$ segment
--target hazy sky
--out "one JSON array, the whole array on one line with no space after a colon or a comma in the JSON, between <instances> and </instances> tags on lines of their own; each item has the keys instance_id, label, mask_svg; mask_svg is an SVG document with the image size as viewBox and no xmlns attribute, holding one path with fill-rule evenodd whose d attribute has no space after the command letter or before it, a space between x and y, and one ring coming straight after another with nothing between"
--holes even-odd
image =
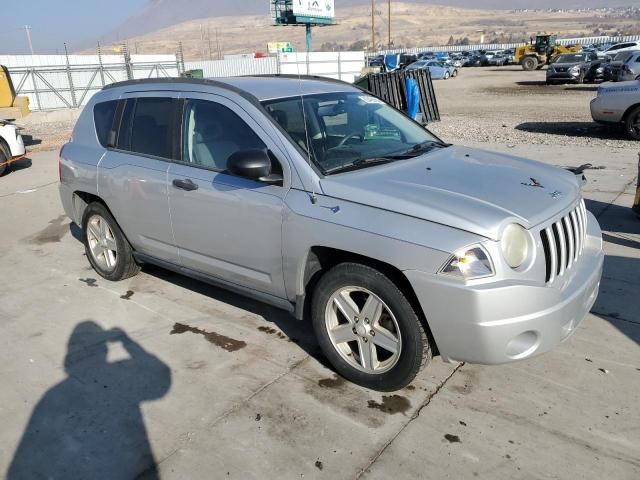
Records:
<instances>
[{"instance_id":1,"label":"hazy sky","mask_svg":"<svg viewBox=\"0 0 640 480\"><path fill-rule=\"evenodd\" d=\"M67 42L70 51L90 47L93 40L110 31L125 20L143 4L146 0L0 0L2 24L0 28L0 54L18 54L29 53L24 25L31 25L35 53L55 53L64 49L63 42Z\"/></svg>"}]
</instances>

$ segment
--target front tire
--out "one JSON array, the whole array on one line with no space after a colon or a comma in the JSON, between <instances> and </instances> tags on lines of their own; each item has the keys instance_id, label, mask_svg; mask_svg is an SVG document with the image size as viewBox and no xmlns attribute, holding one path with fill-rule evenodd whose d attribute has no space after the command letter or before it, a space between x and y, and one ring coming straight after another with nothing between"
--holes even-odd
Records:
<instances>
[{"instance_id":1,"label":"front tire","mask_svg":"<svg viewBox=\"0 0 640 480\"><path fill-rule=\"evenodd\" d=\"M380 391L395 391L408 385L432 357L432 349L424 327L408 299L390 279L379 271L365 265L354 263L343 263L334 267L321 277L313 293L312 308L312 323L321 349L330 362L341 376L361 386Z\"/></svg>"},{"instance_id":2,"label":"front tire","mask_svg":"<svg viewBox=\"0 0 640 480\"><path fill-rule=\"evenodd\" d=\"M449 79L451 75L449 75L451 74L447 71L444 76L445 81L446 80Z\"/></svg>"},{"instance_id":3,"label":"front tire","mask_svg":"<svg viewBox=\"0 0 640 480\"><path fill-rule=\"evenodd\" d=\"M525 57L522 61L521 63L523 70L528 71L532 71L537 69L538 65L538 61L536 57Z\"/></svg>"},{"instance_id":4,"label":"front tire","mask_svg":"<svg viewBox=\"0 0 640 480\"><path fill-rule=\"evenodd\" d=\"M87 258L96 272L102 277L111 281L119 281L134 276L140 271L140 267L135 261L132 248L114 218L103 204L98 202L93 202L87 206L83 215L82 225L83 231L82 237Z\"/></svg>"}]
</instances>

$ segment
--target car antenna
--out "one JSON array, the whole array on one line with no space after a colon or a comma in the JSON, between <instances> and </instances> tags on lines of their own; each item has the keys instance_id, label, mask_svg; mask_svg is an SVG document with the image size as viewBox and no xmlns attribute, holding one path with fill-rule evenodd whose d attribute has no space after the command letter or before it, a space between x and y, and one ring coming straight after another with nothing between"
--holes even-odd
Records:
<instances>
[{"instance_id":1,"label":"car antenna","mask_svg":"<svg viewBox=\"0 0 640 480\"><path fill-rule=\"evenodd\" d=\"M298 84L301 103L302 112L304 128L305 132L305 139L307 155L307 161L310 167L311 165L311 151L307 120L302 87L302 81L300 71L300 65L298 59L298 53L295 53L296 57L296 66L298 77ZM317 204L317 196L315 192L315 186L312 181L311 190L311 200L312 204ZM307 69L309 64L308 59L309 53L307 50L307 63L306 61Z\"/></svg>"}]
</instances>

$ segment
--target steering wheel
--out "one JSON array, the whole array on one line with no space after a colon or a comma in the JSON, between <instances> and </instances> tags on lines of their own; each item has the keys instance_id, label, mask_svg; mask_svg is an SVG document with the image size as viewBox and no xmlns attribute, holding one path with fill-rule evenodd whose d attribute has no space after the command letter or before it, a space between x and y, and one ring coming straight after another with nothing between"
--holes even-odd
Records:
<instances>
[{"instance_id":1,"label":"steering wheel","mask_svg":"<svg viewBox=\"0 0 640 480\"><path fill-rule=\"evenodd\" d=\"M354 131L345 136L338 144L337 147L341 147L343 146L352 139L359 136L361 144L364 140L364 136L358 131Z\"/></svg>"}]
</instances>

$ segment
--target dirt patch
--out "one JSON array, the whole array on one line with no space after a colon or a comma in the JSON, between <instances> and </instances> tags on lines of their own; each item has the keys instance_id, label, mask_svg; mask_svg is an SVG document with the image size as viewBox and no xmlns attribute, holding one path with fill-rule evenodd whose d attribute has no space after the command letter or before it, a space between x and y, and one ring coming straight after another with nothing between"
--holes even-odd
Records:
<instances>
[{"instance_id":1,"label":"dirt patch","mask_svg":"<svg viewBox=\"0 0 640 480\"><path fill-rule=\"evenodd\" d=\"M176 334L182 334L188 332L201 335L209 342L224 349L229 352L234 352L247 346L246 342L234 339L215 332L208 332L202 329L179 323L175 323L170 333L171 335Z\"/></svg>"},{"instance_id":2,"label":"dirt patch","mask_svg":"<svg viewBox=\"0 0 640 480\"><path fill-rule=\"evenodd\" d=\"M60 215L60 216L50 221L48 226L39 232L27 238L27 241L32 244L40 245L60 242L63 237L69 232L69 222L64 222L67 217L64 215Z\"/></svg>"},{"instance_id":3,"label":"dirt patch","mask_svg":"<svg viewBox=\"0 0 640 480\"><path fill-rule=\"evenodd\" d=\"M411 405L410 401L405 397L396 394L388 396L383 396L380 403L373 400L368 400L368 408L380 410L385 413L392 414L402 413L403 414L410 409Z\"/></svg>"},{"instance_id":4,"label":"dirt patch","mask_svg":"<svg viewBox=\"0 0 640 480\"><path fill-rule=\"evenodd\" d=\"M133 295L134 295L134 291L130 290L128 290L125 294L120 296L120 298L126 300L130 300Z\"/></svg>"},{"instance_id":5,"label":"dirt patch","mask_svg":"<svg viewBox=\"0 0 640 480\"><path fill-rule=\"evenodd\" d=\"M327 378L319 380L318 383L319 386L325 388L337 388L342 386L345 384L345 380L341 377L336 376L333 378Z\"/></svg>"},{"instance_id":6,"label":"dirt patch","mask_svg":"<svg viewBox=\"0 0 640 480\"><path fill-rule=\"evenodd\" d=\"M459 436L451 434L445 434L444 437L448 442L453 443L461 443L461 440Z\"/></svg>"},{"instance_id":7,"label":"dirt patch","mask_svg":"<svg viewBox=\"0 0 640 480\"><path fill-rule=\"evenodd\" d=\"M262 332L266 333L270 335L274 335L281 339L287 339L287 336L285 335L281 332L273 328L265 326L261 326L257 328L257 329Z\"/></svg>"}]
</instances>

